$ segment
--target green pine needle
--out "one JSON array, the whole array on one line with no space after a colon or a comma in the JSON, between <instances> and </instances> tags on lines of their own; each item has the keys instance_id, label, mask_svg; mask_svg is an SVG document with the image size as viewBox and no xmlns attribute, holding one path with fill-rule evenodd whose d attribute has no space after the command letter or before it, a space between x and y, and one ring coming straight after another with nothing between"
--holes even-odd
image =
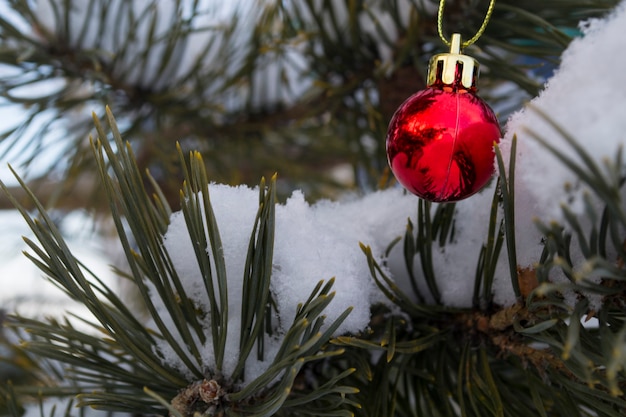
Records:
<instances>
[{"instance_id":1,"label":"green pine needle","mask_svg":"<svg viewBox=\"0 0 626 417\"><path fill-rule=\"evenodd\" d=\"M321 391L294 390L295 379L309 363L341 355L343 351L327 344L331 337L352 310L347 310L331 323L325 323L324 311L335 295L331 292L333 281L319 284L299 308L293 323L284 335L272 334L269 310L275 306L270 290L274 229L275 175L268 186L261 182L259 208L251 236L245 270L241 329L251 329L241 333L239 360L232 375L222 376L229 313L228 308L227 276L218 228L209 197L209 180L199 153L192 153L181 195L182 210L203 278L210 306L211 334L205 335L195 304L185 292L180 278L162 242L171 211L158 188L153 196L148 195L130 146L123 141L110 110L106 109L112 140L98 119L94 119L99 139L92 141L92 149L110 205L120 241L127 257L129 271L123 275L134 283L156 328L150 330L106 284L83 266L72 254L52 219L23 181L16 176L39 211L36 219L9 193L4 183L0 185L36 235L34 240L26 239L29 259L64 292L87 307L95 319L76 318L97 332L85 333L72 326L70 319L62 323L51 319L46 321L10 316L7 325L28 331L30 336L23 342L22 349L34 358L56 361L66 367L62 379L46 389L38 386L15 386L16 396L35 392L47 396L78 396L78 405L113 411L154 414L166 409L186 416L202 410L202 402L194 388L198 382L216 377L226 393L214 404L204 403L205 411L251 416L270 416L282 409L306 404L310 411L343 413L356 403L345 398L357 390L342 383L353 371L328 378ZM268 335L282 338L282 345L266 372L238 389L248 359ZM170 346L188 372L166 365L155 347L157 340ZM200 352L209 342L214 351L215 365L203 364ZM155 296L159 296L175 326L170 328L153 302ZM181 407L180 392L186 392L196 408ZM298 400L289 405L293 391Z\"/></svg>"}]
</instances>

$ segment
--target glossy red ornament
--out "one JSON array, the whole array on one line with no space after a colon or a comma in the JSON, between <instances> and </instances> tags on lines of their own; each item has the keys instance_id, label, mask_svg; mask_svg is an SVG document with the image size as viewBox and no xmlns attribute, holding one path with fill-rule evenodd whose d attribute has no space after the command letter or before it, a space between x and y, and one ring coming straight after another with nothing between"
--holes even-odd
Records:
<instances>
[{"instance_id":1,"label":"glossy red ornament","mask_svg":"<svg viewBox=\"0 0 626 417\"><path fill-rule=\"evenodd\" d=\"M451 53L436 55L431 61L427 88L409 97L397 110L390 123L386 140L387 156L392 171L399 182L407 189L421 198L435 202L444 202L461 200L479 191L490 179L494 172L494 144L499 142L501 132L496 116L487 104L477 96L475 83L478 73L478 63L470 57L460 54L460 36L456 34L452 37Z\"/></svg>"}]
</instances>

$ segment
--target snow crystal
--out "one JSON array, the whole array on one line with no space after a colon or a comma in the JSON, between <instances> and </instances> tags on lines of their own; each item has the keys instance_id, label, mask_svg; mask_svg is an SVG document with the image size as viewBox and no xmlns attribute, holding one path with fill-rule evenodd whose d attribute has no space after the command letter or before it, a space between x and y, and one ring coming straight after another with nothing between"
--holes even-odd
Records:
<instances>
[{"instance_id":1,"label":"snow crystal","mask_svg":"<svg viewBox=\"0 0 626 417\"><path fill-rule=\"evenodd\" d=\"M229 373L236 367L239 344L242 280L249 238L253 227L258 205L258 192L244 186L230 187L223 185L211 186L210 196L217 221L225 257L226 271L228 277L229 309L228 334L226 345L226 352L233 352L224 358L224 372ZM180 278L186 293L204 311L210 311L210 305L207 298L202 276L188 232L182 212L174 212L171 217L169 227L164 241L164 245L171 257L172 263ZM185 368L179 362L178 355L166 344L162 344L160 351L165 356L165 361L183 371ZM212 346L207 346L203 351L203 363L208 364L215 363ZM162 313L161 318L165 320L169 318L164 305L154 292L153 302ZM210 319L209 315L205 324L205 334L211 334ZM176 328L172 324L168 328Z\"/></svg>"},{"instance_id":2,"label":"snow crystal","mask_svg":"<svg viewBox=\"0 0 626 417\"><path fill-rule=\"evenodd\" d=\"M487 244L491 205L497 182L492 181L488 186L470 198L457 202L454 217L454 237L443 246L434 243L432 249L433 269L443 305L463 308L472 306L472 300L476 270L481 249ZM506 306L514 304L516 299L511 282L506 247L502 247L496 268L492 290L495 303ZM412 294L409 277L404 264L402 245L397 245L389 255L389 268L395 281L406 294ZM416 276L418 288L428 303L433 301L422 275L419 256L415 256L413 269ZM433 205L432 211L433 215L437 205ZM499 213L498 225L503 215ZM414 214L411 218L415 222Z\"/></svg>"},{"instance_id":3,"label":"snow crystal","mask_svg":"<svg viewBox=\"0 0 626 417\"><path fill-rule=\"evenodd\" d=\"M597 163L608 157L612 159L626 138L626 118L624 114L626 98L626 70L626 55L620 52L623 48L623 28L626 24L626 2L622 2L611 15L604 19L595 19L580 25L585 36L574 40L563 54L560 68L548 82L543 92L531 102L532 106L547 114L575 137ZM511 117L506 127L506 134L501 146L505 162L509 159L511 138L517 134L518 142L516 161L516 229L518 249L518 263L523 267L532 266L541 252L541 236L533 223L535 217L545 222L554 220L563 223L563 217L560 204L564 203L576 214L583 214L583 193L587 191L574 174L531 136L530 130L546 140L565 154L577 160L571 148L555 130L549 126L540 114L531 108L526 108Z\"/></svg>"},{"instance_id":4,"label":"snow crystal","mask_svg":"<svg viewBox=\"0 0 626 417\"><path fill-rule=\"evenodd\" d=\"M374 254L381 257L387 246L394 238L403 234L408 217L415 214L417 201L414 196L406 195L399 189L390 189L341 203L324 201L310 206L301 191L295 191L285 204L276 206L275 243L271 290L275 299L280 317L277 330L279 334L287 331L294 319L298 304L307 300L316 284L321 280L335 279L335 297L325 311L326 323L331 323L351 306L353 311L337 330L336 334L357 333L367 328L370 317L370 308L373 303L384 301L371 276L365 257L359 246L359 242L370 245ZM242 285L247 248L258 205L258 191L244 186L234 187L213 184L210 188L210 197L222 240L228 279L229 307L229 332L226 349L229 354L222 371L227 375L232 372L238 359ZM199 270L182 213L178 212L172 215L170 225L164 239L164 244L189 296L205 311L209 309ZM262 373L272 360L271 352L278 350L281 339L269 340L265 351L270 352L264 362L257 362L251 357L248 361L245 380L251 381ZM184 371L184 366L167 344L163 343L158 348L167 363ZM214 367L212 347L204 346L202 359L205 366ZM153 301L162 313L161 318L168 320L165 307L155 292ZM205 321L206 334L210 334L210 316Z\"/></svg>"},{"instance_id":5,"label":"snow crystal","mask_svg":"<svg viewBox=\"0 0 626 417\"><path fill-rule=\"evenodd\" d=\"M279 310L289 318L295 316L296 300L305 300L320 279L336 278L334 289L336 296L327 312L328 320L332 320L350 306L355 308L339 329L337 333L358 332L366 328L370 317L370 307L373 301L381 301L380 293L371 277L364 254L359 247L359 242L369 245L375 255L381 256L389 243L403 233L408 217L414 214L416 201L415 197L403 195L400 190L390 190L371 194L361 199L345 203L321 202L313 206L308 205L301 192L295 192L285 205L277 207L275 263L277 267L273 277L274 289L278 297Z\"/></svg>"}]
</instances>

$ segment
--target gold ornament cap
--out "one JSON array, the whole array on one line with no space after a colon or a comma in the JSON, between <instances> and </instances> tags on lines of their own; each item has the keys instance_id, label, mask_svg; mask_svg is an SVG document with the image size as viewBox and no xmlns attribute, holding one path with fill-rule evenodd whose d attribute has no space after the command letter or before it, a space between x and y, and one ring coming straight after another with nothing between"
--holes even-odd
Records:
<instances>
[{"instance_id":1,"label":"gold ornament cap","mask_svg":"<svg viewBox=\"0 0 626 417\"><path fill-rule=\"evenodd\" d=\"M428 75L428 86L441 84L458 88L462 86L467 89L472 90L476 90L476 80L479 74L479 63L472 57L461 54L461 35L457 33L452 35L450 46L450 52L446 53L438 54L432 57L430 61Z\"/></svg>"}]
</instances>

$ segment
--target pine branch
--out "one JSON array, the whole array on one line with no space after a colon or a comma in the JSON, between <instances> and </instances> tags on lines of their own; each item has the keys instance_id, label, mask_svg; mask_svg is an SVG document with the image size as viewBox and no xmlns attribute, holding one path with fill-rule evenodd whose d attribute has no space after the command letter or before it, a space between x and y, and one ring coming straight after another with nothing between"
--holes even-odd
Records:
<instances>
[{"instance_id":1,"label":"pine branch","mask_svg":"<svg viewBox=\"0 0 626 417\"><path fill-rule=\"evenodd\" d=\"M193 154L181 192L183 212L190 237L196 244L196 260L203 276L208 302L206 307L186 290L163 242L171 212L162 194L148 195L129 144L123 141L112 114L107 110L107 121L112 133L112 142L100 122L95 118L98 139L91 144L129 267L127 275L142 298L154 328L149 328L104 282L89 274L71 252L43 207L21 179L16 177L36 208L39 218L32 218L24 207L0 184L9 199L22 214L34 233L36 241L25 239L30 251L27 256L39 269L70 296L85 305L95 319L82 319L95 333L78 330L69 319L62 323L52 320L43 321L10 315L6 325L29 332L21 349L33 358L55 361L64 367L63 378L46 387L26 384L14 387L19 397L36 393L45 396L78 396L78 406L88 406L114 411L157 414L163 411L163 397L171 401L171 407L185 417L200 412L209 415L268 415L307 404L308 410L345 416L354 403L345 400L345 395L356 393L354 389L341 384L352 371L329 377L322 390L312 394L313 387L298 390L294 385L296 378L309 364L341 355L343 350L327 346L330 338L350 312L350 308L330 323L325 323L324 310L333 299L332 280L315 288L308 299L300 305L292 325L286 327L286 334L275 335L272 323L266 323L272 304L270 290L274 221L275 177L267 187L262 183L259 192L259 208L251 238L242 291L248 300L242 303L240 349L234 371L225 369L226 339L231 318L240 316L226 308L232 295L226 291L227 281L235 279L226 275L218 227L212 212L207 175L199 153ZM248 358L264 358L263 346L269 337L282 339L280 348L268 362L268 368L256 378L243 384ZM175 353L177 365L164 359L163 346ZM201 352L213 348L214 362L207 362Z\"/></svg>"}]
</instances>

